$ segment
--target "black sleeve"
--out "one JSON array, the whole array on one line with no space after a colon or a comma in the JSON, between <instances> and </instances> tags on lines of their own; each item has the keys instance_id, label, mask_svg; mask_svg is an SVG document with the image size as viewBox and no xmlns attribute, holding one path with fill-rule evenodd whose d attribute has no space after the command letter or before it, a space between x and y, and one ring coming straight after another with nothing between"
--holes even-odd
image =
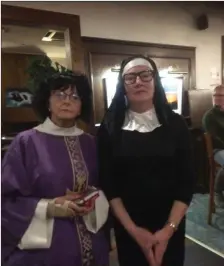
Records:
<instances>
[{"instance_id":1,"label":"black sleeve","mask_svg":"<svg viewBox=\"0 0 224 266\"><path fill-rule=\"evenodd\" d=\"M119 186L116 181L116 175L115 171L116 167L115 166L113 153L112 146L112 141L108 133L107 129L103 126L102 125L99 129L97 136L98 161L99 167L99 180L101 189L103 190L108 200L109 201L115 198L119 198Z\"/></svg>"},{"instance_id":2,"label":"black sleeve","mask_svg":"<svg viewBox=\"0 0 224 266\"><path fill-rule=\"evenodd\" d=\"M192 138L189 130L184 120L181 116L177 115L175 119L174 127L176 138L176 155L175 153L176 161L176 175L177 179L176 194L175 200L180 201L188 205L189 205L192 199L195 188L196 182L196 177L193 160L193 153Z\"/></svg>"}]
</instances>

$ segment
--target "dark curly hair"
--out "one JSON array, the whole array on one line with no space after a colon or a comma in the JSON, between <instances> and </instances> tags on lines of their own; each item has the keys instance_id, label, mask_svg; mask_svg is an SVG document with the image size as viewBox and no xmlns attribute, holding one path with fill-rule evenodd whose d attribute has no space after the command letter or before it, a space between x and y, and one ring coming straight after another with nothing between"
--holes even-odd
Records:
<instances>
[{"instance_id":1,"label":"dark curly hair","mask_svg":"<svg viewBox=\"0 0 224 266\"><path fill-rule=\"evenodd\" d=\"M41 120L45 120L46 118L50 116L49 105L49 99L52 91L57 90L65 90L69 88L76 88L78 94L81 100L82 105L81 106L81 113L78 118L85 122L89 122L90 120L92 109L92 91L87 78L84 74L72 72L73 71L69 71L64 73L58 73L54 74L49 78L45 81L40 83L38 89L34 92L33 99L33 107L35 111Z\"/></svg>"}]
</instances>

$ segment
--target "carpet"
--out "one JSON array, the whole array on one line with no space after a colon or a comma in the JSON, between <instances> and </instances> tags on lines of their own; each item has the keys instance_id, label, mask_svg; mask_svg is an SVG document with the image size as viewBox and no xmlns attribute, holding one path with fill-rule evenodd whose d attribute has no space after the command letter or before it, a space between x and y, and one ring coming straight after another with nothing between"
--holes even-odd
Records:
<instances>
[{"instance_id":1,"label":"carpet","mask_svg":"<svg viewBox=\"0 0 224 266\"><path fill-rule=\"evenodd\" d=\"M211 249L215 251L224 255L224 209L216 208L216 213L213 214L212 220L212 224L211 226L207 224L208 209L209 203L209 194L195 194L192 201L187 213L186 228L186 235L200 242Z\"/></svg>"}]
</instances>

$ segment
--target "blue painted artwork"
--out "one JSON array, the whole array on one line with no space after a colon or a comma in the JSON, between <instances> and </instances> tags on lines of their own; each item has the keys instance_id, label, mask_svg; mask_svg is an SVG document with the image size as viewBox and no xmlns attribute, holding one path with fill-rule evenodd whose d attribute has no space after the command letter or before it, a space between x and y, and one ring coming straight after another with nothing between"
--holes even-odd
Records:
<instances>
[{"instance_id":1,"label":"blue painted artwork","mask_svg":"<svg viewBox=\"0 0 224 266\"><path fill-rule=\"evenodd\" d=\"M33 98L32 94L28 89L22 88L7 88L6 91L6 107L16 108L21 107L31 107L32 105L32 98Z\"/></svg>"}]
</instances>

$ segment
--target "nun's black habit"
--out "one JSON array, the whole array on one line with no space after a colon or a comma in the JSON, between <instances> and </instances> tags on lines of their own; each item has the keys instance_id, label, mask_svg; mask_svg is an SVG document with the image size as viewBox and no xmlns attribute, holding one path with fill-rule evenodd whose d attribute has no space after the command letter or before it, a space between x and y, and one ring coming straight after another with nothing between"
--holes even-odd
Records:
<instances>
[{"instance_id":1,"label":"nun's black habit","mask_svg":"<svg viewBox=\"0 0 224 266\"><path fill-rule=\"evenodd\" d=\"M122 63L118 82L117 91L110 107L106 113L98 132L98 143L101 185L108 199L121 198L125 207L131 218L137 225L146 228L151 232L155 232L163 227L166 223L170 213L173 203L177 200L183 202L188 205L192 198L194 186L194 177L191 152L191 143L188 129L182 117L172 111L167 102L165 94L155 64L152 60L148 59L154 70L154 80L155 84L154 105L157 116L161 126L151 132L145 133L134 131L123 130L122 126L124 122L126 107L124 88L123 82L121 74L124 67L132 58L130 58ZM149 266L143 253L139 247L115 217L113 225L115 232L120 266ZM170 239L167 250L164 256L164 266L183 266L184 258L185 218L183 219L178 229Z\"/></svg>"}]
</instances>

